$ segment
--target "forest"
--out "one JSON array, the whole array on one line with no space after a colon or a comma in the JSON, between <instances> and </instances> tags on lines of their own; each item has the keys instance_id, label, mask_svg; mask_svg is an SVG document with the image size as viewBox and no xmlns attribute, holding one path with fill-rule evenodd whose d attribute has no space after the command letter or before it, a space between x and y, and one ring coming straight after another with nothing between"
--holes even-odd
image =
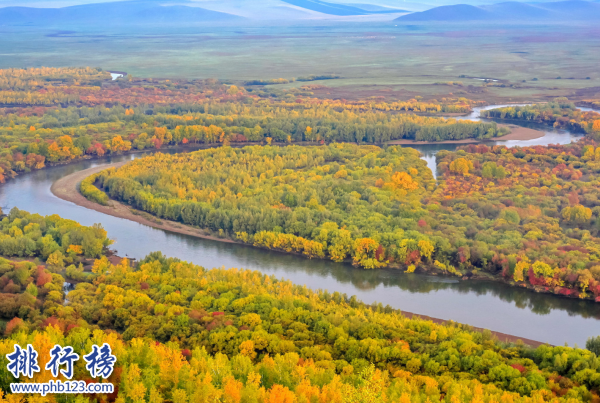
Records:
<instances>
[{"instance_id":1,"label":"forest","mask_svg":"<svg viewBox=\"0 0 600 403\"><path fill-rule=\"evenodd\" d=\"M178 81L128 78L111 81L109 73L91 68L0 69L0 183L21 173L83 158L99 157L139 150L173 147L199 148L225 144L258 144L321 143L339 141L380 144L397 139L428 141L454 140L468 138L490 138L506 134L509 130L494 123L473 122L439 117L441 113L468 113L478 102L462 98L448 98L426 101L415 99L388 102L378 99L350 101L315 98L310 86L286 90L275 90L221 83L216 80L184 80Z\"/></svg>"},{"instance_id":2,"label":"forest","mask_svg":"<svg viewBox=\"0 0 600 403\"><path fill-rule=\"evenodd\" d=\"M21 246L2 251L6 257L0 261L2 337L0 341L0 383L3 392L14 379L6 367L6 356L16 343L33 345L44 363L53 345L70 345L80 355L90 350L92 344L108 343L117 358L116 367L107 380L118 386L112 395L56 397L56 401L91 402L194 402L198 401L275 403L352 402L564 402L595 401L600 384L599 363L593 341L588 343L592 350L544 345L534 349L522 344L499 343L489 331L477 332L457 323L442 325L420 319L407 319L401 312L379 304L365 305L352 296L310 289L244 269L207 269L154 252L139 262L109 256L107 234L100 226L86 227L56 216L43 217L13 208L0 222L3 245L10 241ZM93 382L80 360L75 364L74 379ZM44 368L28 382L46 382L54 377ZM19 395L0 396L3 402L23 402ZM26 247L23 238L40 244L37 248Z\"/></svg>"},{"instance_id":3,"label":"forest","mask_svg":"<svg viewBox=\"0 0 600 403\"><path fill-rule=\"evenodd\" d=\"M600 212L597 174L600 170L600 149L592 139L565 146L510 148L500 146L470 145L454 152L438 152L438 185L416 150L408 148L334 144L323 147L269 147L223 148L176 155L158 154L136 160L118 169L109 169L87 180L81 192L92 200L106 204L107 196L159 217L210 230L218 236L231 238L260 247L339 261L348 261L367 269L390 267L409 272L418 271L444 273L460 276L491 276L518 286L526 286L562 295L600 300L600 251L597 247L600 230Z\"/></svg>"},{"instance_id":4,"label":"forest","mask_svg":"<svg viewBox=\"0 0 600 403\"><path fill-rule=\"evenodd\" d=\"M571 130L577 133L584 133L600 140L600 113L592 111L583 111L577 108L574 103L570 102L565 98L556 98L553 102L523 106L514 106L481 111L481 116L496 119L508 119L512 120L533 122L545 124L558 128ZM596 102L590 100L581 103L592 107L600 105Z\"/></svg>"},{"instance_id":5,"label":"forest","mask_svg":"<svg viewBox=\"0 0 600 403\"><path fill-rule=\"evenodd\" d=\"M268 87L280 79L263 82L138 78L130 76L112 81L110 73L94 68L0 69L0 183L22 173L80 159L149 150L160 152L90 176L80 182L79 191L93 202L108 205L111 198L158 217L201 228L220 238L310 258L347 262L366 269L383 269L505 281L514 286L600 302L598 175L600 168L600 146L595 141L595 114L580 114L566 99L534 121L573 129L575 124L589 136L574 145L543 147L466 146L437 154L438 181L415 149L385 145L390 139L433 141L494 138L509 133L507 128L492 122L465 121L443 114L465 114L484 102L457 97L424 100L421 96L402 100L379 97L352 100L323 98L313 83L294 88ZM241 268L211 270L155 252L138 261L115 256L108 233L98 224L88 227L56 215L42 216L14 208L0 218L0 402L49 401L86 403L99 402L345 403L382 402L599 402L600 337L590 338L585 349L546 345L534 348L521 343L502 343L489 331L476 331L467 325L406 318L401 311L375 303L368 305L349 295L310 288ZM56 395L51 398L5 394L14 378L8 370L6 357L16 345L32 345L46 362L54 345L71 346L82 357L94 345L109 344L118 360L108 380L117 387L111 395ZM74 379L93 383L83 361L76 362ZM44 368L32 378L20 378L19 382L46 382L54 377ZM307 76L295 81L312 81L336 77ZM187 153L161 154L167 147Z\"/></svg>"}]
</instances>

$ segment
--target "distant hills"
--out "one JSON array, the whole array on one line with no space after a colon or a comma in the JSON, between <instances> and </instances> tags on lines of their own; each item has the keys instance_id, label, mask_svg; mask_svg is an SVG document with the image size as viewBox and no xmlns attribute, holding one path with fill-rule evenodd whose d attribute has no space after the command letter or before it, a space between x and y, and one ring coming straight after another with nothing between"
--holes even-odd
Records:
<instances>
[{"instance_id":1,"label":"distant hills","mask_svg":"<svg viewBox=\"0 0 600 403\"><path fill-rule=\"evenodd\" d=\"M578 0L563 1L532 4L517 2L504 2L490 5L476 6L465 4L452 5L436 7L425 11L413 13L401 16L395 21L415 22L438 21L454 22L469 21L502 21L507 23L516 22L573 21L600 22L600 3Z\"/></svg>"},{"instance_id":2,"label":"distant hills","mask_svg":"<svg viewBox=\"0 0 600 403\"><path fill-rule=\"evenodd\" d=\"M326 14L340 16L363 15L389 13L402 13L407 11L401 9L397 9L369 4L346 4L330 3L318 0L283 0L283 1L292 5Z\"/></svg>"},{"instance_id":3,"label":"distant hills","mask_svg":"<svg viewBox=\"0 0 600 403\"><path fill-rule=\"evenodd\" d=\"M373 21L436 22L498 21L507 23L538 22L600 22L600 3L582 0L537 3L507 2L478 6L466 4L446 5L412 13L399 7L403 4L413 10L419 3L405 3L398 0L204 0L127 0L121 1L87 4L58 8L44 8L13 6L0 8L0 26L68 26L86 24L91 26L122 25L188 25L214 23L225 24L234 24L246 21L275 21L279 22L303 20L364 20Z\"/></svg>"},{"instance_id":4,"label":"distant hills","mask_svg":"<svg viewBox=\"0 0 600 403\"><path fill-rule=\"evenodd\" d=\"M164 5L157 1L129 1L80 5L61 8L4 7L0 9L0 25L55 25L68 23L73 24L149 24L172 23L211 22L236 21L244 19L242 17L226 13L204 9L199 7L191 7L179 5Z\"/></svg>"},{"instance_id":5,"label":"distant hills","mask_svg":"<svg viewBox=\"0 0 600 403\"><path fill-rule=\"evenodd\" d=\"M352 0L243 0L193 0L189 2L207 9L239 15L252 20L273 20L277 21L319 19L359 19L364 18L369 19L374 18L382 20L391 20L398 16L407 12L404 7L399 7L385 3L406 4L397 0L361 0L355 3L351 3ZM426 9L430 7L413 3L407 3L407 9L418 11ZM383 4L375 4L380 1Z\"/></svg>"},{"instance_id":6,"label":"distant hills","mask_svg":"<svg viewBox=\"0 0 600 403\"><path fill-rule=\"evenodd\" d=\"M130 0L87 4L58 8L43 8L15 6L0 8L0 25L29 25L36 26L40 25L79 24L101 24L105 25L124 24L136 25L143 24L182 24L214 22L234 22L246 19L269 20L289 20L351 16L361 16L391 14L399 15L408 11L371 4L349 4L333 3L317 0L211 0L203 1L181 0Z\"/></svg>"}]
</instances>

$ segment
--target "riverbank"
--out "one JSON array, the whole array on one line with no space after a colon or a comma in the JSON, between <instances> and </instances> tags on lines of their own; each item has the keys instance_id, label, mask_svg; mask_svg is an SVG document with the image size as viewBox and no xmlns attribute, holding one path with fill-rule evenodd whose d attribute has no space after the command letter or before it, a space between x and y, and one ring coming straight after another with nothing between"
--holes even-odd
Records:
<instances>
[{"instance_id":1,"label":"riverbank","mask_svg":"<svg viewBox=\"0 0 600 403\"><path fill-rule=\"evenodd\" d=\"M483 140L481 139L471 138L458 140L430 141L419 141L406 139L389 141L387 145L424 145L447 144L467 144L480 143L483 141L504 141L527 140L531 140L543 137L546 133L542 131L510 124L503 124L499 127L507 127L512 131L507 135Z\"/></svg>"},{"instance_id":2,"label":"riverbank","mask_svg":"<svg viewBox=\"0 0 600 403\"><path fill-rule=\"evenodd\" d=\"M127 161L94 167L68 175L54 182L51 187L51 192L58 198L101 213L129 220L158 229L221 242L243 244L233 240L213 236L200 229L164 219L149 219L143 215L135 214L131 208L117 201L111 199L108 206L103 206L87 199L78 192L78 185L82 180L91 175L112 167L117 168L129 162ZM490 331L501 342L515 343L519 340L532 347L537 347L546 343L520 337L500 332ZM407 318L419 318L441 324L450 324L455 322L423 315L401 311ZM483 332L484 328L474 327L471 329ZM117 263L121 258L115 257Z\"/></svg>"},{"instance_id":3,"label":"riverbank","mask_svg":"<svg viewBox=\"0 0 600 403\"><path fill-rule=\"evenodd\" d=\"M237 243L233 240L215 237L200 229L192 227L172 221L161 219L152 219L146 218L146 214L134 214L131 208L117 201L111 199L106 207L91 201L86 198L79 192L78 187L81 181L89 176L109 168L117 168L129 162L129 160L117 163L104 165L83 170L64 177L53 183L51 187L51 192L59 198L73 203L77 205L116 217L123 218L145 225L163 230L222 242Z\"/></svg>"},{"instance_id":4,"label":"riverbank","mask_svg":"<svg viewBox=\"0 0 600 403\"><path fill-rule=\"evenodd\" d=\"M499 342L512 343L517 343L520 341L526 345L531 347L536 348L542 345L550 345L547 343L545 343L508 334L491 330L490 329L491 334L497 338ZM401 311L404 316L411 319L420 319L435 322L433 323L448 325L456 322L449 320L445 320L424 315L421 315L410 312ZM471 327L471 329L475 331L482 332L487 329L476 327Z\"/></svg>"},{"instance_id":5,"label":"riverbank","mask_svg":"<svg viewBox=\"0 0 600 403\"><path fill-rule=\"evenodd\" d=\"M88 199L79 192L79 184L87 177L107 169L121 167L131 161L123 161L118 163L108 164L79 171L63 177L51 184L51 192L59 198L100 213L133 221L154 228L174 233L226 243L250 246L252 245L230 237L220 236L209 230L188 225L179 222L156 217L144 211L140 211L113 199L108 199L108 205L102 205ZM552 288L532 285L526 282L517 283L502 276L496 276L485 274L466 273L459 281L485 281L502 283L512 287L524 288L536 293L550 294L559 298L574 299L580 299L580 294L567 295L559 294ZM436 276L449 274L441 271L432 265L420 265L417 273ZM289 255L296 255L305 259L307 257L301 254L291 251L258 247L262 249L277 251ZM406 268L395 264L391 264L386 268L403 272ZM594 296L585 298L592 300ZM346 262L351 263L351 259Z\"/></svg>"}]
</instances>

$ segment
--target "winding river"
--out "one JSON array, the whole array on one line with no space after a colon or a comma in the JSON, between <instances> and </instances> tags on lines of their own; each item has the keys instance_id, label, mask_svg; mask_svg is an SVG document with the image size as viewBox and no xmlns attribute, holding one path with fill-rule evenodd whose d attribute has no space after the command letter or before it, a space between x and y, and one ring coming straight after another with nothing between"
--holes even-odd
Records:
<instances>
[{"instance_id":1,"label":"winding river","mask_svg":"<svg viewBox=\"0 0 600 403\"><path fill-rule=\"evenodd\" d=\"M98 160L89 160L28 173L9 181L0 188L0 206L6 210L14 206L41 215L58 214L86 225L101 223L115 241L114 247L120 255L139 259L158 249L165 254L211 268L220 266L252 269L316 289L326 289L356 296L367 303L377 302L407 311L438 318L447 319L522 337L558 345L564 344L584 346L587 337L600 335L600 304L543 294L494 282L462 281L434 276L401 273L393 270L360 270L347 264L321 260L310 260L272 251L262 250L243 245L224 243L163 231L123 219L105 215L57 198L50 191L51 184L60 178L80 170L100 165L138 158L144 153ZM518 144L527 145L569 142L576 137L567 132L545 129L546 135L538 139L519 142L503 142L509 146ZM441 149L454 149L455 145L416 146L428 161L434 161L435 152Z\"/></svg>"},{"instance_id":2,"label":"winding river","mask_svg":"<svg viewBox=\"0 0 600 403\"><path fill-rule=\"evenodd\" d=\"M545 133L543 137L529 140L510 140L504 141L492 140L488 140L482 143L489 145L504 145L508 147L518 146L527 146L557 144L568 144L582 137L582 135L574 134L564 130L557 130L544 125L533 123L518 123L522 126L542 131ZM437 176L436 161L435 155L441 150L454 150L458 144L428 144L422 145L410 146L420 151L424 159L434 175ZM495 105L473 108L472 113L466 116L457 118L467 120L478 121L485 120L480 117L480 111L509 106L523 106L528 104L507 104L503 105ZM593 109L587 108L581 108L579 109L591 111ZM600 328L598 332L600 335Z\"/></svg>"}]
</instances>

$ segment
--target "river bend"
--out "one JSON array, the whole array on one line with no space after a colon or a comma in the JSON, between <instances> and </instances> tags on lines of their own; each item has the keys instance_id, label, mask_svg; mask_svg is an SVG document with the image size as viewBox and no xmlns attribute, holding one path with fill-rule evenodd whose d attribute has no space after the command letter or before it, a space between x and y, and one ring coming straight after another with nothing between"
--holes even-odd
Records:
<instances>
[{"instance_id":1,"label":"river bend","mask_svg":"<svg viewBox=\"0 0 600 403\"><path fill-rule=\"evenodd\" d=\"M587 337L600 335L600 304L534 292L494 282L474 281L459 281L455 279L415 274L406 274L393 270L363 270L347 264L321 260L312 260L237 244L224 243L164 231L81 207L55 197L49 190L53 182L74 172L92 167L142 157L143 153L92 161L86 160L67 165L52 167L18 176L0 187L0 205L4 210L14 207L43 215L58 214L86 225L101 223L115 242L114 247L120 255L139 259L153 251L160 250L166 255L193 262L206 268L231 267L252 269L316 289L326 289L356 296L366 303L379 302L405 311L458 322L557 345L565 344L584 346ZM576 137L567 132L546 129L546 135L540 139L518 142L503 142L508 146L559 143L568 143ZM435 164L435 152L441 149L454 149L456 144L417 146L428 162Z\"/></svg>"}]
</instances>

